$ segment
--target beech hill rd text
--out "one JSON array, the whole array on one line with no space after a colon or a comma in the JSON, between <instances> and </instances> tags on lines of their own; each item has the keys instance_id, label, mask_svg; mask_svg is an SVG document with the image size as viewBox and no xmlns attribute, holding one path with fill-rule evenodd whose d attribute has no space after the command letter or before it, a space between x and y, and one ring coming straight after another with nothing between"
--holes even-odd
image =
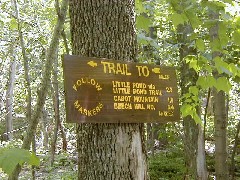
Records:
<instances>
[{"instance_id":1,"label":"beech hill rd text","mask_svg":"<svg viewBox=\"0 0 240 180\"><path fill-rule=\"evenodd\" d=\"M160 122L179 121L179 109L177 87L177 82L174 68L170 67L165 67L147 64L125 62L105 59L66 55L63 60L64 80L66 107L67 122L82 123L115 123Z\"/></svg>"}]
</instances>

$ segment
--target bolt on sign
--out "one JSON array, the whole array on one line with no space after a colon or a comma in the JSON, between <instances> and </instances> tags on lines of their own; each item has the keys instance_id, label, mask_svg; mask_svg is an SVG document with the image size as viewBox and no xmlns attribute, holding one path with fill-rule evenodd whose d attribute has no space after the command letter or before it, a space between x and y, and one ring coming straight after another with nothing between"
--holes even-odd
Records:
<instances>
[{"instance_id":1,"label":"bolt on sign","mask_svg":"<svg viewBox=\"0 0 240 180\"><path fill-rule=\"evenodd\" d=\"M158 122L162 123L172 121L178 121L180 117L177 84L176 76L174 68L170 67L165 67L149 64L135 63L105 59L66 55L63 60L64 83L65 91L66 108L67 122L78 123L131 123Z\"/></svg>"}]
</instances>

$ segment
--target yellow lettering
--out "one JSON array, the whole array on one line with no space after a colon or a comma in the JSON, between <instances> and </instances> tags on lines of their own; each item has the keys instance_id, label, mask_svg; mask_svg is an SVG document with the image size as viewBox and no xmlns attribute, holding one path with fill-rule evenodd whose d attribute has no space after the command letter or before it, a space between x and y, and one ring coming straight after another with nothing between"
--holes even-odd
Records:
<instances>
[{"instance_id":1,"label":"yellow lettering","mask_svg":"<svg viewBox=\"0 0 240 180\"><path fill-rule=\"evenodd\" d=\"M145 110L144 104L134 104L134 109L141 110Z\"/></svg>"},{"instance_id":2,"label":"yellow lettering","mask_svg":"<svg viewBox=\"0 0 240 180\"><path fill-rule=\"evenodd\" d=\"M131 75L131 73L130 73L128 68L128 64L117 63L113 63L109 62L101 61L101 64L103 64L103 69L104 73L122 74L123 75Z\"/></svg>"},{"instance_id":3,"label":"yellow lettering","mask_svg":"<svg viewBox=\"0 0 240 180\"><path fill-rule=\"evenodd\" d=\"M173 91L172 87L166 87L166 92L169 93L173 92Z\"/></svg>"},{"instance_id":4,"label":"yellow lettering","mask_svg":"<svg viewBox=\"0 0 240 180\"><path fill-rule=\"evenodd\" d=\"M94 85L97 90L98 91L102 90L102 87L97 83L95 79L90 79L86 77L87 78L82 78L76 81L76 82L73 86L73 88L76 92L78 88L78 87L84 84L91 84L93 87Z\"/></svg>"},{"instance_id":5,"label":"yellow lettering","mask_svg":"<svg viewBox=\"0 0 240 180\"><path fill-rule=\"evenodd\" d=\"M147 109L150 110L155 110L155 106L151 104L147 104Z\"/></svg>"},{"instance_id":6,"label":"yellow lettering","mask_svg":"<svg viewBox=\"0 0 240 180\"><path fill-rule=\"evenodd\" d=\"M140 95L147 94L147 90L143 89L133 89L133 94L139 94Z\"/></svg>"},{"instance_id":7,"label":"yellow lettering","mask_svg":"<svg viewBox=\"0 0 240 180\"><path fill-rule=\"evenodd\" d=\"M148 77L150 72L147 66L144 66L136 65L138 71L138 75L140 76L144 75L142 76Z\"/></svg>"},{"instance_id":8,"label":"yellow lettering","mask_svg":"<svg viewBox=\"0 0 240 180\"><path fill-rule=\"evenodd\" d=\"M86 109L81 106L78 101L78 100L74 102L74 105L75 107L78 111L79 112L84 115L87 116L91 116L95 115L99 112L100 112L103 107L103 104L101 103L98 104L95 108L91 109Z\"/></svg>"},{"instance_id":9,"label":"yellow lettering","mask_svg":"<svg viewBox=\"0 0 240 180\"><path fill-rule=\"evenodd\" d=\"M91 84L91 85L95 86L96 85L96 81L93 79L90 80Z\"/></svg>"},{"instance_id":10,"label":"yellow lettering","mask_svg":"<svg viewBox=\"0 0 240 180\"><path fill-rule=\"evenodd\" d=\"M120 102L122 103L114 103L114 109L122 110L123 109L132 109L132 104L130 103L124 103Z\"/></svg>"},{"instance_id":11,"label":"yellow lettering","mask_svg":"<svg viewBox=\"0 0 240 180\"><path fill-rule=\"evenodd\" d=\"M128 76L132 74L129 72L128 71L128 64L124 64L125 66L126 71L126 75L128 75Z\"/></svg>"},{"instance_id":12,"label":"yellow lettering","mask_svg":"<svg viewBox=\"0 0 240 180\"><path fill-rule=\"evenodd\" d=\"M77 88L75 84L74 83L73 88L76 92L77 90Z\"/></svg>"},{"instance_id":13,"label":"yellow lettering","mask_svg":"<svg viewBox=\"0 0 240 180\"><path fill-rule=\"evenodd\" d=\"M153 90L149 89L149 94L151 95L158 96L162 96L162 94L161 90Z\"/></svg>"},{"instance_id":14,"label":"yellow lettering","mask_svg":"<svg viewBox=\"0 0 240 180\"><path fill-rule=\"evenodd\" d=\"M172 104L173 102L173 97L168 97L168 103Z\"/></svg>"},{"instance_id":15,"label":"yellow lettering","mask_svg":"<svg viewBox=\"0 0 240 180\"><path fill-rule=\"evenodd\" d=\"M76 107L78 109L80 106L79 102L78 101L78 100L74 102L75 109Z\"/></svg>"},{"instance_id":16,"label":"yellow lettering","mask_svg":"<svg viewBox=\"0 0 240 180\"><path fill-rule=\"evenodd\" d=\"M159 102L159 101L158 97L154 96L147 97L145 96L134 96L134 102L146 102L150 103L154 102L155 103Z\"/></svg>"},{"instance_id":17,"label":"yellow lettering","mask_svg":"<svg viewBox=\"0 0 240 180\"><path fill-rule=\"evenodd\" d=\"M121 65L123 64L117 63L117 65L116 74L120 74L119 73L123 75L125 74L123 67L125 67Z\"/></svg>"},{"instance_id":18,"label":"yellow lettering","mask_svg":"<svg viewBox=\"0 0 240 180\"><path fill-rule=\"evenodd\" d=\"M148 86L144 83L133 83L133 88L143 88L143 89L147 87Z\"/></svg>"},{"instance_id":19,"label":"yellow lettering","mask_svg":"<svg viewBox=\"0 0 240 180\"><path fill-rule=\"evenodd\" d=\"M174 110L174 106L172 105L168 105L168 110Z\"/></svg>"},{"instance_id":20,"label":"yellow lettering","mask_svg":"<svg viewBox=\"0 0 240 180\"><path fill-rule=\"evenodd\" d=\"M120 101L118 102L130 102L131 100L131 96L114 96L114 101L116 102Z\"/></svg>"},{"instance_id":21,"label":"yellow lettering","mask_svg":"<svg viewBox=\"0 0 240 180\"><path fill-rule=\"evenodd\" d=\"M170 75L159 75L159 79L166 80L170 79Z\"/></svg>"}]
</instances>

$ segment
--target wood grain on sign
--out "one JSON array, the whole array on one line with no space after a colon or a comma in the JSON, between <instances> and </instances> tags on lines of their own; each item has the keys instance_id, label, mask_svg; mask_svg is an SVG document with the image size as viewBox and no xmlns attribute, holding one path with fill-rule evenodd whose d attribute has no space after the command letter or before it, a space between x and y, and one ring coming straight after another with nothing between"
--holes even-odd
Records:
<instances>
[{"instance_id":1,"label":"wood grain on sign","mask_svg":"<svg viewBox=\"0 0 240 180\"><path fill-rule=\"evenodd\" d=\"M175 70L171 67L165 67L147 64L136 63L96 58L66 55L63 60L64 81L66 105L67 122L80 123L132 123L155 122L159 122L163 123L171 121L178 121L180 117L177 84Z\"/></svg>"}]
</instances>

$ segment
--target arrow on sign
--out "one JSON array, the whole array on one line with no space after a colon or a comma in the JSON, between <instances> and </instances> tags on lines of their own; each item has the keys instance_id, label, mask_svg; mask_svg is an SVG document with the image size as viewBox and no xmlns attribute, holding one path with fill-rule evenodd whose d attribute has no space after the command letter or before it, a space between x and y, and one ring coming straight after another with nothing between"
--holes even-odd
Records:
<instances>
[{"instance_id":1,"label":"arrow on sign","mask_svg":"<svg viewBox=\"0 0 240 180\"><path fill-rule=\"evenodd\" d=\"M89 61L87 64L93 67L96 67L97 65L97 63L93 61Z\"/></svg>"},{"instance_id":2,"label":"arrow on sign","mask_svg":"<svg viewBox=\"0 0 240 180\"><path fill-rule=\"evenodd\" d=\"M152 71L153 72L157 74L160 74L160 68L153 68Z\"/></svg>"}]
</instances>

